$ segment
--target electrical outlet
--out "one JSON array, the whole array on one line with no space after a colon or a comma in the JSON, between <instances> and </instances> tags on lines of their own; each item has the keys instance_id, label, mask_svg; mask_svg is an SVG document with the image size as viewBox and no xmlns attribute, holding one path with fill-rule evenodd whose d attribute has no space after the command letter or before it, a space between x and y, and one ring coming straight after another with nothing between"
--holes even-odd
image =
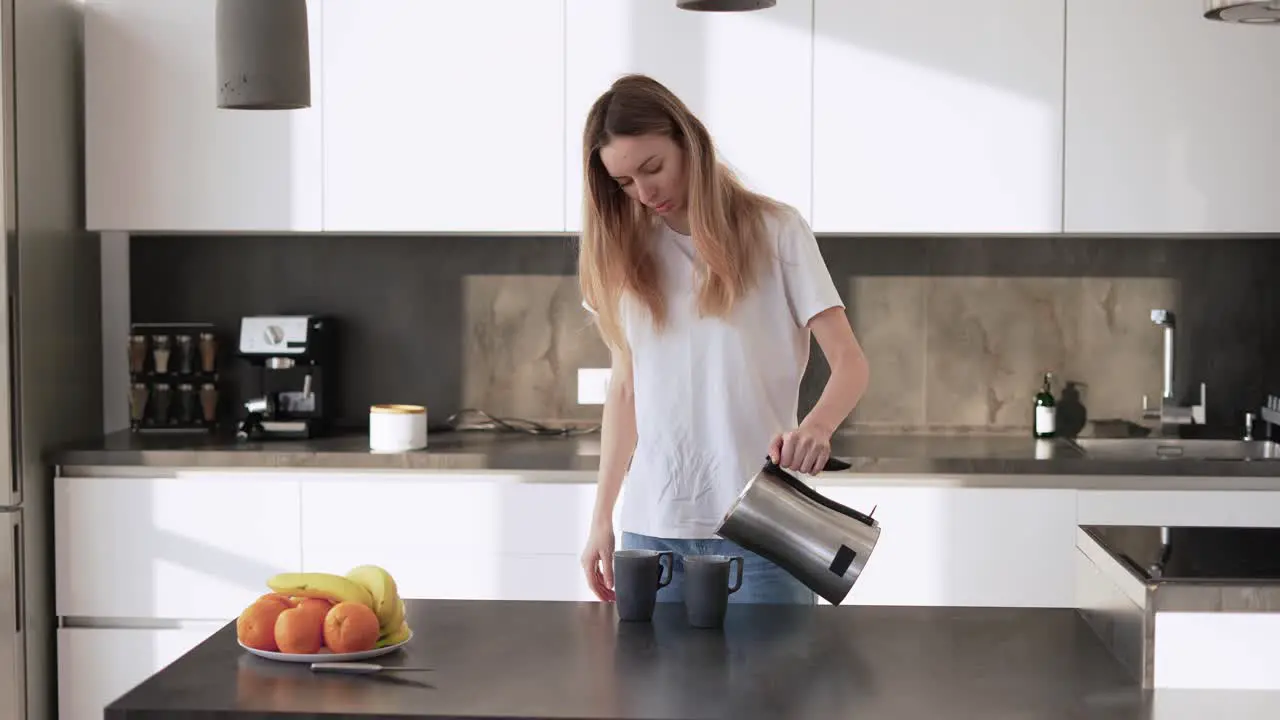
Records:
<instances>
[{"instance_id":1,"label":"electrical outlet","mask_svg":"<svg viewBox=\"0 0 1280 720\"><path fill-rule=\"evenodd\" d=\"M609 381L611 376L611 368L579 368L578 373L577 391L578 405L600 405L604 404Z\"/></svg>"}]
</instances>

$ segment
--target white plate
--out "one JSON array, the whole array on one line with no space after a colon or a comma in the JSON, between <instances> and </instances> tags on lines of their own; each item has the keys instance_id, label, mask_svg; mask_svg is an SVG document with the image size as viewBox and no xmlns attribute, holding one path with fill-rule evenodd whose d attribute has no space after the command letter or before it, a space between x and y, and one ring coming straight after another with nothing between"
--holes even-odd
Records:
<instances>
[{"instance_id":1,"label":"white plate","mask_svg":"<svg viewBox=\"0 0 1280 720\"><path fill-rule=\"evenodd\" d=\"M266 651L248 647L238 640L238 644L249 653L267 659L285 662L303 663L322 662L342 662L363 660L386 655L402 647L412 640L414 632L411 628L408 638L401 642L380 648L363 651L347 653L334 653L325 648L320 653L310 654L301 654Z\"/></svg>"}]
</instances>

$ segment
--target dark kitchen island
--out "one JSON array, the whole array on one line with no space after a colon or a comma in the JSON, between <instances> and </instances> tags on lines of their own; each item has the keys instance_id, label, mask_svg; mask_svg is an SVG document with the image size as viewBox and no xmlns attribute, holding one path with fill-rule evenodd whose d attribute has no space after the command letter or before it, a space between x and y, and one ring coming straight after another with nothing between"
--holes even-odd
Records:
<instances>
[{"instance_id":1,"label":"dark kitchen island","mask_svg":"<svg viewBox=\"0 0 1280 720\"><path fill-rule=\"evenodd\" d=\"M410 600L406 607L415 638L403 649L373 662L434 668L431 672L354 676L315 674L304 664L277 663L249 655L236 644L234 622L107 707L106 720L245 720L288 717L419 718L593 718L649 719L958 718L1004 719L1152 718L1152 695L1144 693L1073 610L845 606L801 607L732 605L724 630L698 630L686 626L680 605L661 606L651 624L619 623L611 605L596 603Z\"/></svg>"}]
</instances>

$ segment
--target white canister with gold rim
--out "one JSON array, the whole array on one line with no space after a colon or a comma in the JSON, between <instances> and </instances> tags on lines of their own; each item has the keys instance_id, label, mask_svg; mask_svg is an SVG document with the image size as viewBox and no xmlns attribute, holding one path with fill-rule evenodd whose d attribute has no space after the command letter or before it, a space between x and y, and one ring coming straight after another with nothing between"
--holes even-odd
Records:
<instances>
[{"instance_id":1,"label":"white canister with gold rim","mask_svg":"<svg viewBox=\"0 0 1280 720\"><path fill-rule=\"evenodd\" d=\"M369 422L369 436L370 450L374 452L400 452L423 449L427 446L427 412L425 407L418 405L380 404L371 406Z\"/></svg>"}]
</instances>

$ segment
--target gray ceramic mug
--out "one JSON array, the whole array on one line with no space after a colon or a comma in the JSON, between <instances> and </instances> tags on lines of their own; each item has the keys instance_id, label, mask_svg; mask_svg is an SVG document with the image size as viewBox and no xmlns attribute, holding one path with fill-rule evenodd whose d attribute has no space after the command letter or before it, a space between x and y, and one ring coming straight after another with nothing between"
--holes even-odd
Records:
<instances>
[{"instance_id":1,"label":"gray ceramic mug","mask_svg":"<svg viewBox=\"0 0 1280 720\"><path fill-rule=\"evenodd\" d=\"M619 618L626 621L651 621L655 607L657 591L671 582L674 556L671 551L634 549L615 551L613 555L615 602Z\"/></svg>"},{"instance_id":2,"label":"gray ceramic mug","mask_svg":"<svg viewBox=\"0 0 1280 720\"><path fill-rule=\"evenodd\" d=\"M718 628L723 626L729 596L741 588L743 573L743 558L739 556L711 555L700 555L683 557L684 571L683 588L687 619L691 626L701 628ZM731 569L736 561L737 565L736 573L730 582Z\"/></svg>"}]
</instances>

